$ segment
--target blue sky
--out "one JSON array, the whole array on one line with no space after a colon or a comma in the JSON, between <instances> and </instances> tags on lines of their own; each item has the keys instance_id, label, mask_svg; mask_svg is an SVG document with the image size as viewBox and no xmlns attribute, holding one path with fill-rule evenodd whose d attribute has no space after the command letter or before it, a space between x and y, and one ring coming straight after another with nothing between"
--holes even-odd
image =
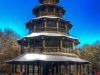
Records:
<instances>
[{"instance_id":1,"label":"blue sky","mask_svg":"<svg viewBox=\"0 0 100 75\"><path fill-rule=\"evenodd\" d=\"M66 13L64 17L63 18L67 20L70 20L73 25L73 27L70 32L70 35L75 37L79 38L79 39L81 43L80 45L85 44L90 44L96 41L96 40L100 40L100 0L60 0L60 1L59 5L63 6L66 11ZM35 18L35 17L32 13L32 9L39 4L38 0L0 0L0 28L4 29L5 28L9 28L7 27L11 28L19 34L21 35L19 36L24 36L28 34L28 30L25 27L25 23L29 21L31 18Z\"/></svg>"}]
</instances>

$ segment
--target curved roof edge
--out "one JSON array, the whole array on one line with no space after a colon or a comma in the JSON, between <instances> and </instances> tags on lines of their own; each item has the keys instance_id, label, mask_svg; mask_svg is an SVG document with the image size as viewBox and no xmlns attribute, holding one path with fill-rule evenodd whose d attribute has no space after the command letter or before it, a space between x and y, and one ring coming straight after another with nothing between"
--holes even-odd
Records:
<instances>
[{"instance_id":1,"label":"curved roof edge","mask_svg":"<svg viewBox=\"0 0 100 75\"><path fill-rule=\"evenodd\" d=\"M55 55L49 55L45 54L33 53L25 53L27 54L23 54L19 56L14 59L6 61L6 63L14 63L12 62L16 63L20 63L23 62L21 63L30 62L42 61L45 62L53 62L51 61L56 62L66 62L79 63L89 63L89 61L81 59L82 58L74 57L63 56Z\"/></svg>"},{"instance_id":2,"label":"curved roof edge","mask_svg":"<svg viewBox=\"0 0 100 75\"><path fill-rule=\"evenodd\" d=\"M68 35L58 32L60 33L56 33L52 32L54 33L50 32L35 32L33 33L32 33L29 35L23 37L22 39L25 38L31 38L39 36L50 36L54 37L55 36L60 36L58 37L63 36L71 39L75 39L77 40L79 39L71 36L68 36ZM19 40L21 40L20 38Z\"/></svg>"}]
</instances>

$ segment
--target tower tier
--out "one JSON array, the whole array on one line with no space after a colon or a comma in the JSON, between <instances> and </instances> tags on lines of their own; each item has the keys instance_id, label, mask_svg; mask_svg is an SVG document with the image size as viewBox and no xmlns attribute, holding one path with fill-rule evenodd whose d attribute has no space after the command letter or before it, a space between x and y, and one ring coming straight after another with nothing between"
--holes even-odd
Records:
<instances>
[{"instance_id":1,"label":"tower tier","mask_svg":"<svg viewBox=\"0 0 100 75\"><path fill-rule=\"evenodd\" d=\"M42 4L44 5L37 6L37 7L33 9L33 14L37 15L36 16L36 17L45 16L51 16L62 17L65 13L65 12L64 8L57 5L47 4Z\"/></svg>"},{"instance_id":2,"label":"tower tier","mask_svg":"<svg viewBox=\"0 0 100 75\"><path fill-rule=\"evenodd\" d=\"M40 3L45 4L56 4L60 1L58 0L39 0Z\"/></svg>"},{"instance_id":3,"label":"tower tier","mask_svg":"<svg viewBox=\"0 0 100 75\"><path fill-rule=\"evenodd\" d=\"M68 21L66 21L57 17L51 17L45 16L43 17L39 17L35 19L31 20L27 23L26 24L26 28L29 29L29 33L38 32L56 32L67 33L65 34L69 35L69 31L72 27L71 23Z\"/></svg>"},{"instance_id":4,"label":"tower tier","mask_svg":"<svg viewBox=\"0 0 100 75\"><path fill-rule=\"evenodd\" d=\"M19 40L18 41L19 44L22 44L22 52L27 52L25 51L32 52L37 52L41 53L46 52L55 52L70 53L74 51L72 50L74 50L76 45L79 44L79 40L76 38L69 36L65 34L57 33L40 32L38 33L33 33L27 36L26 36L23 38ZM23 41L23 45L22 43Z\"/></svg>"}]
</instances>

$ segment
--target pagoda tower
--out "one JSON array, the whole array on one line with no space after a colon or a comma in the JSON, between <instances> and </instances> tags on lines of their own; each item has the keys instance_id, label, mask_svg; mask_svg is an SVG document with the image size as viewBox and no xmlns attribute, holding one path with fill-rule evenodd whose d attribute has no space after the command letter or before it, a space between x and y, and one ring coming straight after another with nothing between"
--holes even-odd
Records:
<instances>
[{"instance_id":1,"label":"pagoda tower","mask_svg":"<svg viewBox=\"0 0 100 75\"><path fill-rule=\"evenodd\" d=\"M22 38L23 39L18 40L18 42L21 47L21 55L20 55L14 59L7 61L7 63L12 64L12 74L16 74L21 75L19 74L26 75L82 75L90 73L89 72L89 68L87 71L85 65L86 67L89 63L89 62L80 58L76 55L73 53L77 45L80 43L78 39L70 36L69 34L69 30L72 28L72 24L70 22L63 19L62 18L65 13L65 11L63 7L57 5L57 2L58 4L59 0L39 0L39 1L41 4L33 9L33 14L37 15L36 16L36 18L32 19L28 22L26 23L26 27L29 31L29 35Z\"/></svg>"}]
</instances>

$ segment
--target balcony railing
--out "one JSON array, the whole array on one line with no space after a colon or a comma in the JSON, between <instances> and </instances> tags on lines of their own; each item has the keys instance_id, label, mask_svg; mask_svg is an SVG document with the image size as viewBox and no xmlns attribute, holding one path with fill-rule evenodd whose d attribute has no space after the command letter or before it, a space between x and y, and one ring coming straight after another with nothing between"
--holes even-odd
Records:
<instances>
[{"instance_id":1,"label":"balcony railing","mask_svg":"<svg viewBox=\"0 0 100 75\"><path fill-rule=\"evenodd\" d=\"M28 48L23 51L25 52L35 52L39 53L48 52L59 52L68 53L72 52L73 49L66 48L54 47L44 47L46 48L40 47L36 47L32 48ZM28 51L26 51L26 50L27 50Z\"/></svg>"},{"instance_id":2,"label":"balcony railing","mask_svg":"<svg viewBox=\"0 0 100 75\"><path fill-rule=\"evenodd\" d=\"M53 31L57 32L55 31L59 32L63 32L63 33L67 32L67 30L63 28L58 28L57 30L57 27L45 27L47 28L43 27L41 28L36 28L35 30L36 32L47 31Z\"/></svg>"}]
</instances>

